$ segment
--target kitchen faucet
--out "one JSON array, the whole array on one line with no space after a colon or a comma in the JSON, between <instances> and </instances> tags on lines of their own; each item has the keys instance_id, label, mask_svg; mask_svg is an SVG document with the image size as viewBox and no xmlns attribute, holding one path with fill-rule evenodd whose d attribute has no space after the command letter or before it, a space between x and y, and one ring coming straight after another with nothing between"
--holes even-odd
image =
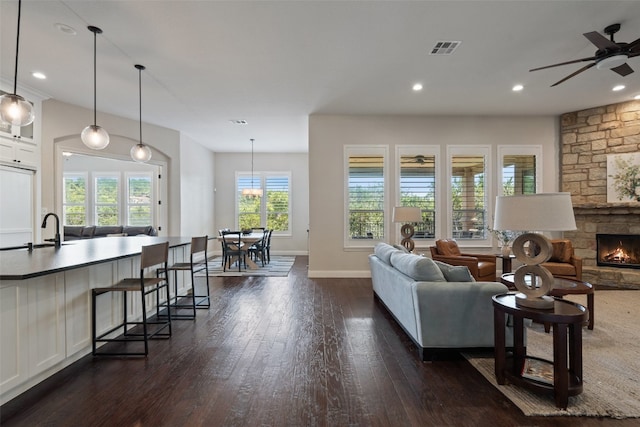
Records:
<instances>
[{"instance_id":1,"label":"kitchen faucet","mask_svg":"<svg viewBox=\"0 0 640 427\"><path fill-rule=\"evenodd\" d=\"M53 241L55 245L55 247L60 247L61 245L60 230L60 221L58 216L54 213L51 212L46 214L44 218L42 223L41 228L46 228L46 226L47 220L49 216L53 216L55 219L56 225L56 229L55 238L53 239L45 239L45 241Z\"/></svg>"}]
</instances>

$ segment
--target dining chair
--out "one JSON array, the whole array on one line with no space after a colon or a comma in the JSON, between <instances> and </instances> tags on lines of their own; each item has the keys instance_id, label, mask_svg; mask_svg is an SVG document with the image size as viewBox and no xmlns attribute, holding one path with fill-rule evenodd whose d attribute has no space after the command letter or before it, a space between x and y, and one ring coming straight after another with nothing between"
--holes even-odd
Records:
<instances>
[{"instance_id":1,"label":"dining chair","mask_svg":"<svg viewBox=\"0 0 640 427\"><path fill-rule=\"evenodd\" d=\"M253 255L255 257L254 259L260 258L263 267L265 266L266 252L266 247L269 234L269 229L264 229L262 238L251 245L248 250L249 251L249 255Z\"/></svg>"},{"instance_id":2,"label":"dining chair","mask_svg":"<svg viewBox=\"0 0 640 427\"><path fill-rule=\"evenodd\" d=\"M99 287L92 289L92 355L97 356L148 356L148 339L161 338L166 339L171 337L171 320L168 278L166 273L168 256L169 242L143 246L141 252L139 276L134 278L124 278L114 285L107 287ZM97 333L97 296L114 292L122 293L122 304L123 319L121 323L101 333ZM141 320L129 320L128 315L127 296L129 292L138 292L140 296ZM124 350L98 352L97 344L101 342L120 342L125 343ZM155 293L155 316L149 318L147 311L147 296ZM126 351L127 342L144 342L144 351ZM145 277L145 273L149 273L155 266L161 266L165 272L164 277ZM115 337L108 337L120 329L124 330L122 334ZM165 301L160 300L161 294L167 297ZM160 314L163 310L167 314Z\"/></svg>"},{"instance_id":3,"label":"dining chair","mask_svg":"<svg viewBox=\"0 0 640 427\"><path fill-rule=\"evenodd\" d=\"M224 256L223 263L223 271L226 272L227 266L230 267L233 260L236 260L238 264L238 271L241 271L243 262L246 269L247 265L246 260L247 253L247 249L245 249L241 239L242 233L241 231L226 231L222 233L223 255Z\"/></svg>"}]
</instances>

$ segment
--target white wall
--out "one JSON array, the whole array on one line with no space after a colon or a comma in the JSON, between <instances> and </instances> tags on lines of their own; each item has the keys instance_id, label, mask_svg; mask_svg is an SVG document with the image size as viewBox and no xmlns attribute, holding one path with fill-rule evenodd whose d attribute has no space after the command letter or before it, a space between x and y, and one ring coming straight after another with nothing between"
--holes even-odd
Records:
<instances>
[{"instance_id":1,"label":"white wall","mask_svg":"<svg viewBox=\"0 0 640 427\"><path fill-rule=\"evenodd\" d=\"M369 275L367 254L372 253L372 248L346 250L343 245L344 215L344 191L343 150L345 145L388 145L390 176L395 176L395 145L440 145L440 158L445 159L447 146L458 145L489 145L495 166L497 145L543 145L543 192L558 191L558 162L559 144L558 119L554 117L486 117L348 116L312 115L309 121L309 162L310 210L309 277L365 277ZM388 227L387 242L396 244L400 240L397 227ZM386 209L390 210L396 197L396 191L391 185ZM418 248L418 252L428 252L428 248Z\"/></svg>"},{"instance_id":2,"label":"white wall","mask_svg":"<svg viewBox=\"0 0 640 427\"><path fill-rule=\"evenodd\" d=\"M214 174L215 154L182 134L180 145L181 149L180 164L181 176L180 180L181 196L180 209L182 213L182 221L179 235L186 236L216 236L217 232L214 225L214 213L215 209L214 194L215 179Z\"/></svg>"},{"instance_id":3,"label":"white wall","mask_svg":"<svg viewBox=\"0 0 640 427\"><path fill-rule=\"evenodd\" d=\"M291 208L292 216L291 221L292 231L291 236L278 236L274 234L272 238L272 253L279 254L291 254L306 255L308 250L309 196L308 155L296 153L271 154L261 153L254 153L254 172L291 172ZM235 172L251 172L251 153L217 153L215 157L215 229L228 228L235 228Z\"/></svg>"}]
</instances>

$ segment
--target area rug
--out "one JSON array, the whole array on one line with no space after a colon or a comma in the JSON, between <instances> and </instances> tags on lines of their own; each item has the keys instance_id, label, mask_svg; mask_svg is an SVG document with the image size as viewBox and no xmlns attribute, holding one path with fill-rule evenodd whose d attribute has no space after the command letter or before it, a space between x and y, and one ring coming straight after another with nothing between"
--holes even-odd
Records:
<instances>
[{"instance_id":1,"label":"area rug","mask_svg":"<svg viewBox=\"0 0 640 427\"><path fill-rule=\"evenodd\" d=\"M595 293L595 325L594 330L583 329L583 393L569 398L568 408L564 410L556 408L552 395L534 393L514 385L498 385L495 380L494 359L489 355L480 356L467 353L465 356L480 373L528 416L582 416L624 418L640 418L640 291L628 290L602 290ZM545 358L551 360L552 356L552 334L545 333L542 325L534 324L527 330L527 354ZM586 305L584 296L572 296L564 298Z\"/></svg>"},{"instance_id":2,"label":"area rug","mask_svg":"<svg viewBox=\"0 0 640 427\"><path fill-rule=\"evenodd\" d=\"M209 262L209 277L228 277L251 276L285 277L289 274L295 260L295 256L271 256L271 261L262 268L260 260L256 262L259 267L258 269L243 269L239 272L236 266L224 272L221 263L222 262L221 257L214 257ZM204 276L206 272L202 271L196 274L198 276Z\"/></svg>"}]
</instances>

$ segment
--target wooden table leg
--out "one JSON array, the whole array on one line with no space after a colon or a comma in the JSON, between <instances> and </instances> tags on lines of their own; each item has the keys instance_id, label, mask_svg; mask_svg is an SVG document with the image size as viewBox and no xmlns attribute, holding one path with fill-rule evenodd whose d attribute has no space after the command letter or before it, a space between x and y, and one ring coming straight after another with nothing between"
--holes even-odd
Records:
<instances>
[{"instance_id":1,"label":"wooden table leg","mask_svg":"<svg viewBox=\"0 0 640 427\"><path fill-rule=\"evenodd\" d=\"M553 354L554 376L554 395L557 408L566 409L568 405L568 396L569 376L567 366L568 362L567 351L567 334L568 324L553 323Z\"/></svg>"},{"instance_id":2,"label":"wooden table leg","mask_svg":"<svg viewBox=\"0 0 640 427\"><path fill-rule=\"evenodd\" d=\"M524 343L524 317L514 316L513 319L514 324L513 328L514 340L514 349L513 374L517 376L521 375L525 360L526 356L526 349Z\"/></svg>"},{"instance_id":3,"label":"wooden table leg","mask_svg":"<svg viewBox=\"0 0 640 427\"><path fill-rule=\"evenodd\" d=\"M593 292L589 294L587 294L587 308L589 313L588 328L589 330L593 330L594 326L594 294Z\"/></svg>"},{"instance_id":4,"label":"wooden table leg","mask_svg":"<svg viewBox=\"0 0 640 427\"><path fill-rule=\"evenodd\" d=\"M582 348L582 325L571 324L569 327L569 372L570 378L573 378L579 385L581 391L582 388L583 371Z\"/></svg>"},{"instance_id":5,"label":"wooden table leg","mask_svg":"<svg viewBox=\"0 0 640 427\"><path fill-rule=\"evenodd\" d=\"M502 385L506 384L505 370L506 368L506 353L505 330L505 314L496 307L494 307L494 346L495 370L496 380L498 384Z\"/></svg>"}]
</instances>

